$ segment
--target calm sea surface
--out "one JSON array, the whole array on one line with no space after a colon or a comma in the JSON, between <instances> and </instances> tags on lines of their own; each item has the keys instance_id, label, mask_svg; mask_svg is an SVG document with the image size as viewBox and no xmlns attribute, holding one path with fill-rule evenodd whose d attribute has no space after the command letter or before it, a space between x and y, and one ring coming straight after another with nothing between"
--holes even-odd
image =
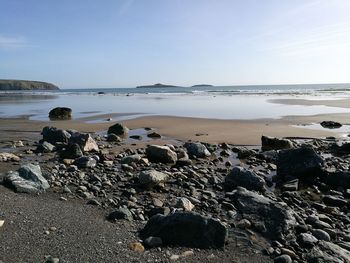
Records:
<instances>
[{"instance_id":1,"label":"calm sea surface","mask_svg":"<svg viewBox=\"0 0 350 263\"><path fill-rule=\"evenodd\" d=\"M123 113L138 114L135 116L154 115L164 115L223 119L243 119L278 118L289 115L311 115L327 113L348 113L350 109L321 106L284 105L268 102L272 99L298 98L315 100L328 99L338 99L350 97L350 84L324 84L320 85L284 85L205 87L146 88L84 89L63 89L59 91L0 92L0 117L13 117L21 115L29 115L32 120L48 120L48 111L54 107L63 106L72 108L75 119L102 114Z\"/></svg>"}]
</instances>

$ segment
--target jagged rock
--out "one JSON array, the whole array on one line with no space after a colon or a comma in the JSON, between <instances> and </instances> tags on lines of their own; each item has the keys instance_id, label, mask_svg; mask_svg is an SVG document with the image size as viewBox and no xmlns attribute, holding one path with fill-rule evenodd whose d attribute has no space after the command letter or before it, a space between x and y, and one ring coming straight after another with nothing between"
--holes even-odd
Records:
<instances>
[{"instance_id":1,"label":"jagged rock","mask_svg":"<svg viewBox=\"0 0 350 263\"><path fill-rule=\"evenodd\" d=\"M182 197L181 198L177 198L177 201L175 205L176 208L180 208L184 210L185 211L192 211L195 206L191 203L191 201L186 198Z\"/></svg>"},{"instance_id":2,"label":"jagged rock","mask_svg":"<svg viewBox=\"0 0 350 263\"><path fill-rule=\"evenodd\" d=\"M107 133L109 134L113 134L112 133L118 136L126 137L128 135L129 129L127 127L120 123L117 123L112 126L110 126Z\"/></svg>"},{"instance_id":3,"label":"jagged rock","mask_svg":"<svg viewBox=\"0 0 350 263\"><path fill-rule=\"evenodd\" d=\"M338 122L330 121L323 121L319 124L324 128L332 129L336 129L342 127L342 124Z\"/></svg>"},{"instance_id":4,"label":"jagged rock","mask_svg":"<svg viewBox=\"0 0 350 263\"><path fill-rule=\"evenodd\" d=\"M49 112L49 116L50 120L70 120L72 117L72 109L65 107L56 107Z\"/></svg>"},{"instance_id":5,"label":"jagged rock","mask_svg":"<svg viewBox=\"0 0 350 263\"><path fill-rule=\"evenodd\" d=\"M53 127L52 127L47 126L43 128L42 133L43 137L43 141L46 141L54 145L59 142L62 143L68 143L68 141L71 136L71 134L64 130Z\"/></svg>"},{"instance_id":6,"label":"jagged rock","mask_svg":"<svg viewBox=\"0 0 350 263\"><path fill-rule=\"evenodd\" d=\"M266 189L266 185L264 179L260 177L254 172L238 166L233 168L229 174L225 177L225 186L226 190L231 191L237 187L240 186L245 188L249 190L261 191L265 191Z\"/></svg>"},{"instance_id":7,"label":"jagged rock","mask_svg":"<svg viewBox=\"0 0 350 263\"><path fill-rule=\"evenodd\" d=\"M146 148L146 154L148 159L152 162L159 162L167 164L175 164L177 160L177 154L173 151L167 146L151 145Z\"/></svg>"},{"instance_id":8,"label":"jagged rock","mask_svg":"<svg viewBox=\"0 0 350 263\"><path fill-rule=\"evenodd\" d=\"M233 196L233 199L235 206L243 217L244 218L249 220L255 228L265 236L272 239L281 239L296 224L296 222L293 211L290 209L288 207L285 203L273 201L264 196L241 187L237 189L237 190Z\"/></svg>"},{"instance_id":9,"label":"jagged rock","mask_svg":"<svg viewBox=\"0 0 350 263\"><path fill-rule=\"evenodd\" d=\"M26 193L39 193L44 191L50 187L46 179L42 175L41 169L39 165L28 164L26 165L22 165L16 172L12 171L8 172L4 179L4 185L8 186L12 188L17 192Z\"/></svg>"},{"instance_id":10,"label":"jagged rock","mask_svg":"<svg viewBox=\"0 0 350 263\"><path fill-rule=\"evenodd\" d=\"M282 139L271 137L265 136L261 136L262 151L277 150L284 149L288 149L293 148L293 144L290 140L286 139Z\"/></svg>"},{"instance_id":11,"label":"jagged rock","mask_svg":"<svg viewBox=\"0 0 350 263\"><path fill-rule=\"evenodd\" d=\"M69 140L69 144L78 144L83 152L87 152L94 151L96 152L99 151L99 148L97 144L90 134L76 132L72 134Z\"/></svg>"},{"instance_id":12,"label":"jagged rock","mask_svg":"<svg viewBox=\"0 0 350 263\"><path fill-rule=\"evenodd\" d=\"M209 156L211 155L206 146L198 142L194 142L196 143L185 143L184 147L186 148L188 153L190 157L194 157L195 156L200 158L204 158Z\"/></svg>"},{"instance_id":13,"label":"jagged rock","mask_svg":"<svg viewBox=\"0 0 350 263\"><path fill-rule=\"evenodd\" d=\"M199 248L220 248L224 247L225 242L227 235L227 231L225 226L220 221L202 216L197 214L185 212L186 213L174 213L167 216L159 215L160 214L154 216L148 221L146 225L140 232L140 237L144 240L150 237L160 237L164 245L192 247Z\"/></svg>"},{"instance_id":14,"label":"jagged rock","mask_svg":"<svg viewBox=\"0 0 350 263\"><path fill-rule=\"evenodd\" d=\"M309 263L342 263L346 263L350 262L350 252L333 243L328 242L324 241L319 241L318 245L314 247L311 251L309 251L307 255L307 259Z\"/></svg>"},{"instance_id":15,"label":"jagged rock","mask_svg":"<svg viewBox=\"0 0 350 263\"><path fill-rule=\"evenodd\" d=\"M323 165L323 159L316 153L314 149L310 148L303 147L301 148L293 149L281 150L278 155L277 166L277 175L282 178L287 178L291 177L292 178L307 179L314 176L318 176L322 174L321 169Z\"/></svg>"},{"instance_id":16,"label":"jagged rock","mask_svg":"<svg viewBox=\"0 0 350 263\"><path fill-rule=\"evenodd\" d=\"M153 170L144 170L146 171L141 171L139 175L139 183L145 188L149 189L159 185L163 186L168 177L168 175L164 173Z\"/></svg>"},{"instance_id":17,"label":"jagged rock","mask_svg":"<svg viewBox=\"0 0 350 263\"><path fill-rule=\"evenodd\" d=\"M44 141L40 144L39 144L36 150L36 152L44 153L48 153L52 152L56 150L56 147L52 144L46 141Z\"/></svg>"},{"instance_id":18,"label":"jagged rock","mask_svg":"<svg viewBox=\"0 0 350 263\"><path fill-rule=\"evenodd\" d=\"M1 153L0 154L0 162L15 161L17 162L20 161L20 157L19 157L16 155L11 153L3 152Z\"/></svg>"},{"instance_id":19,"label":"jagged rock","mask_svg":"<svg viewBox=\"0 0 350 263\"><path fill-rule=\"evenodd\" d=\"M60 157L64 159L66 158L69 159L75 159L83 156L83 152L81 150L80 146L77 144L69 144L65 149L60 152Z\"/></svg>"}]
</instances>

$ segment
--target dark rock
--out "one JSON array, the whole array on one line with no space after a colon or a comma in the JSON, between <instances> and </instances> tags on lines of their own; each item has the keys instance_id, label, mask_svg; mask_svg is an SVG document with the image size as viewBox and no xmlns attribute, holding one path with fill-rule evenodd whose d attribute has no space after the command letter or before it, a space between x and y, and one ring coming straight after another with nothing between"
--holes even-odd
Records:
<instances>
[{"instance_id":1,"label":"dark rock","mask_svg":"<svg viewBox=\"0 0 350 263\"><path fill-rule=\"evenodd\" d=\"M110 213L107 218L109 221L124 220L132 221L133 219L133 217L129 209L125 208L122 207Z\"/></svg>"},{"instance_id":2,"label":"dark rock","mask_svg":"<svg viewBox=\"0 0 350 263\"><path fill-rule=\"evenodd\" d=\"M90 134L76 132L72 134L69 140L69 144L78 144L83 152L98 151L99 151L99 148L97 144Z\"/></svg>"},{"instance_id":3,"label":"dark rock","mask_svg":"<svg viewBox=\"0 0 350 263\"><path fill-rule=\"evenodd\" d=\"M137 154L133 155L126 156L121 159L121 163L124 164L128 164L128 165L132 163L137 163L141 160L141 156Z\"/></svg>"},{"instance_id":4,"label":"dark rock","mask_svg":"<svg viewBox=\"0 0 350 263\"><path fill-rule=\"evenodd\" d=\"M119 136L113 133L111 133L107 135L107 141L110 142L121 142L122 140Z\"/></svg>"},{"instance_id":5,"label":"dark rock","mask_svg":"<svg viewBox=\"0 0 350 263\"><path fill-rule=\"evenodd\" d=\"M175 164L177 160L177 154L173 151L167 146L151 145L146 148L146 154L148 159L152 162L158 162L168 164Z\"/></svg>"},{"instance_id":6,"label":"dark rock","mask_svg":"<svg viewBox=\"0 0 350 263\"><path fill-rule=\"evenodd\" d=\"M286 178L290 177L295 178L306 179L312 177L321 175L321 169L323 165L323 161L321 157L316 153L314 149L310 148L302 147L302 148L283 150L280 151L278 155L277 166L277 175L282 178Z\"/></svg>"},{"instance_id":7,"label":"dark rock","mask_svg":"<svg viewBox=\"0 0 350 263\"><path fill-rule=\"evenodd\" d=\"M325 195L322 200L323 200L324 203L329 206L342 207L346 206L348 204L347 200L344 199L336 196L329 195Z\"/></svg>"},{"instance_id":8,"label":"dark rock","mask_svg":"<svg viewBox=\"0 0 350 263\"><path fill-rule=\"evenodd\" d=\"M271 200L266 197L251 191L249 191L243 188L238 188L234 195L233 194L233 199L235 206L243 217L247 219L265 236L272 239L282 239L283 235L287 234L296 224L293 211L284 203L280 202L276 202Z\"/></svg>"},{"instance_id":9,"label":"dark rock","mask_svg":"<svg viewBox=\"0 0 350 263\"><path fill-rule=\"evenodd\" d=\"M40 144L39 144L36 150L36 152L43 153L48 153L52 152L56 150L56 147L50 143L46 141L44 141Z\"/></svg>"},{"instance_id":10,"label":"dark rock","mask_svg":"<svg viewBox=\"0 0 350 263\"><path fill-rule=\"evenodd\" d=\"M301 247L310 248L314 246L318 241L313 235L306 233L300 233L297 238L297 242L299 243Z\"/></svg>"},{"instance_id":11,"label":"dark rock","mask_svg":"<svg viewBox=\"0 0 350 263\"><path fill-rule=\"evenodd\" d=\"M87 156L83 156L76 159L75 158L74 164L78 166L80 168L92 168L96 166L97 164L96 158L95 160L94 158Z\"/></svg>"},{"instance_id":12,"label":"dark rock","mask_svg":"<svg viewBox=\"0 0 350 263\"><path fill-rule=\"evenodd\" d=\"M71 134L64 130L58 129L54 127L51 127L47 126L43 128L42 133L43 137L43 141L46 141L50 143L55 145L57 143L68 143L68 141L71 136Z\"/></svg>"},{"instance_id":13,"label":"dark rock","mask_svg":"<svg viewBox=\"0 0 350 263\"><path fill-rule=\"evenodd\" d=\"M60 152L60 157L63 159L75 159L83 156L83 152L81 150L79 145L77 144L69 144L65 149Z\"/></svg>"},{"instance_id":14,"label":"dark rock","mask_svg":"<svg viewBox=\"0 0 350 263\"><path fill-rule=\"evenodd\" d=\"M131 135L129 138L137 140L142 140L142 136L140 135Z\"/></svg>"},{"instance_id":15,"label":"dark rock","mask_svg":"<svg viewBox=\"0 0 350 263\"><path fill-rule=\"evenodd\" d=\"M293 262L290 256L288 255L283 255L279 256L274 259L274 263L291 263Z\"/></svg>"},{"instance_id":16,"label":"dark rock","mask_svg":"<svg viewBox=\"0 0 350 263\"><path fill-rule=\"evenodd\" d=\"M144 245L147 247L151 248L158 247L162 246L163 243L161 238L157 237L153 237L151 236L147 238L144 241Z\"/></svg>"},{"instance_id":17,"label":"dark rock","mask_svg":"<svg viewBox=\"0 0 350 263\"><path fill-rule=\"evenodd\" d=\"M227 235L226 227L219 221L211 218L207 218L197 214L191 213L174 213L167 216L157 215L153 216L147 223L145 227L140 232L140 237L144 240L150 237L160 237L164 245L192 247L199 248L220 248L224 247L225 242Z\"/></svg>"},{"instance_id":18,"label":"dark rock","mask_svg":"<svg viewBox=\"0 0 350 263\"><path fill-rule=\"evenodd\" d=\"M298 189L299 180L298 179L294 179L284 183L281 188L284 191L297 191Z\"/></svg>"},{"instance_id":19,"label":"dark rock","mask_svg":"<svg viewBox=\"0 0 350 263\"><path fill-rule=\"evenodd\" d=\"M324 171L321 177L322 181L328 185L332 186L333 187L339 187L350 188L350 172L346 171L338 171L332 172L328 171Z\"/></svg>"},{"instance_id":20,"label":"dark rock","mask_svg":"<svg viewBox=\"0 0 350 263\"><path fill-rule=\"evenodd\" d=\"M161 138L161 135L155 132L151 132L153 133L149 133L148 132L147 137L152 138Z\"/></svg>"},{"instance_id":21,"label":"dark rock","mask_svg":"<svg viewBox=\"0 0 350 263\"><path fill-rule=\"evenodd\" d=\"M291 141L286 139L282 139L271 137L265 136L261 136L262 151L277 150L284 149L288 149L293 148L293 145Z\"/></svg>"},{"instance_id":22,"label":"dark rock","mask_svg":"<svg viewBox=\"0 0 350 263\"><path fill-rule=\"evenodd\" d=\"M336 129L342 127L342 124L338 123L340 122L328 121L324 121L319 124L324 128L332 129Z\"/></svg>"},{"instance_id":23,"label":"dark rock","mask_svg":"<svg viewBox=\"0 0 350 263\"><path fill-rule=\"evenodd\" d=\"M189 155L191 157L195 156L199 158L203 158L207 157L211 155L206 146L198 142L194 143L185 143L184 147L186 148Z\"/></svg>"},{"instance_id":24,"label":"dark rock","mask_svg":"<svg viewBox=\"0 0 350 263\"><path fill-rule=\"evenodd\" d=\"M244 187L245 188L249 190L260 191L265 191L266 189L266 185L264 179L260 177L254 172L238 166L233 168L229 174L225 178L225 186L226 190L231 191L237 187L238 186Z\"/></svg>"},{"instance_id":25,"label":"dark rock","mask_svg":"<svg viewBox=\"0 0 350 263\"><path fill-rule=\"evenodd\" d=\"M70 120L72 117L72 109L65 107L56 107L49 112L49 116L50 120Z\"/></svg>"},{"instance_id":26,"label":"dark rock","mask_svg":"<svg viewBox=\"0 0 350 263\"><path fill-rule=\"evenodd\" d=\"M8 186L12 188L17 192L26 193L39 193L44 191L50 187L46 179L42 175L41 169L39 165L27 164L28 165L23 165L19 168L17 172L10 171L4 178L4 185Z\"/></svg>"},{"instance_id":27,"label":"dark rock","mask_svg":"<svg viewBox=\"0 0 350 263\"><path fill-rule=\"evenodd\" d=\"M312 230L312 235L318 239L318 240L329 241L331 240L330 235L325 231L321 229L316 229Z\"/></svg>"},{"instance_id":28,"label":"dark rock","mask_svg":"<svg viewBox=\"0 0 350 263\"><path fill-rule=\"evenodd\" d=\"M125 126L120 123L117 123L113 125L114 126L109 127L108 132L108 134L111 134L112 133L118 136L126 137L128 135L129 129Z\"/></svg>"}]
</instances>

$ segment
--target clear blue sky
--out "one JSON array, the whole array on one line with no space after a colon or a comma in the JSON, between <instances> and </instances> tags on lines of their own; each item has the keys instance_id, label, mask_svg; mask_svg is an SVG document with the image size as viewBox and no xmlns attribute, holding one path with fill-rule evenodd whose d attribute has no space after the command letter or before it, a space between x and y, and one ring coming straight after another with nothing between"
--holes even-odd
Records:
<instances>
[{"instance_id":1,"label":"clear blue sky","mask_svg":"<svg viewBox=\"0 0 350 263\"><path fill-rule=\"evenodd\" d=\"M163 0L61 0L57 1L41 0L0 0L0 78L41 80L55 83L64 88L121 87L132 87L143 84L164 83L183 85L206 83L217 85L244 84L315 83L350 82L350 0Z\"/></svg>"}]
</instances>

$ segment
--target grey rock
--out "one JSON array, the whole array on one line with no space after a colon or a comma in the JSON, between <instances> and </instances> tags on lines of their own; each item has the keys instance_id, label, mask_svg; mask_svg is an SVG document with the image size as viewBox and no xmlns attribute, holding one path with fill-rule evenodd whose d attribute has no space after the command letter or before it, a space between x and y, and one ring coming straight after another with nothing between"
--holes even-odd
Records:
<instances>
[{"instance_id":1,"label":"grey rock","mask_svg":"<svg viewBox=\"0 0 350 263\"><path fill-rule=\"evenodd\" d=\"M233 168L229 174L225 178L225 186L226 190L231 191L237 187L238 186L244 187L245 188L249 190L261 191L265 191L266 189L266 185L264 179L260 177L254 172L238 166Z\"/></svg>"},{"instance_id":2,"label":"grey rock","mask_svg":"<svg viewBox=\"0 0 350 263\"><path fill-rule=\"evenodd\" d=\"M350 262L350 252L333 243L328 242L324 241L320 241L317 247L315 247L310 251L309 252L307 256L307 259L309 263L315 263L313 262L320 263L346 263Z\"/></svg>"},{"instance_id":3,"label":"grey rock","mask_svg":"<svg viewBox=\"0 0 350 263\"><path fill-rule=\"evenodd\" d=\"M113 133L111 133L107 135L107 141L110 142L122 142L122 139L117 135Z\"/></svg>"},{"instance_id":4,"label":"grey rock","mask_svg":"<svg viewBox=\"0 0 350 263\"><path fill-rule=\"evenodd\" d=\"M189 199L182 197L181 198L177 198L177 201L175 205L176 208L180 208L184 210L185 211L193 211L191 210L195 207L194 206Z\"/></svg>"},{"instance_id":5,"label":"grey rock","mask_svg":"<svg viewBox=\"0 0 350 263\"><path fill-rule=\"evenodd\" d=\"M153 216L147 223L145 227L140 232L140 237L144 240L150 237L158 237L162 239L163 244L172 246L174 245L199 248L220 248L224 247L225 242L227 235L226 227L219 221L211 218L204 217L200 215L192 213L174 213L167 216L157 215Z\"/></svg>"},{"instance_id":6,"label":"grey rock","mask_svg":"<svg viewBox=\"0 0 350 263\"><path fill-rule=\"evenodd\" d=\"M291 229L296 225L296 220L293 212L285 203L273 201L264 196L254 192L247 190L244 188L238 188L232 198L233 198L234 203L240 214L251 222L255 228L265 236L272 239L281 239L284 235L288 234Z\"/></svg>"},{"instance_id":7,"label":"grey rock","mask_svg":"<svg viewBox=\"0 0 350 263\"><path fill-rule=\"evenodd\" d=\"M42 133L43 137L43 141L46 141L52 144L61 143L68 143L68 141L71 136L71 134L64 130L53 127L51 127L47 126L43 128Z\"/></svg>"},{"instance_id":8,"label":"grey rock","mask_svg":"<svg viewBox=\"0 0 350 263\"><path fill-rule=\"evenodd\" d=\"M38 193L42 192L46 190L50 187L47 181L43 176L39 165L27 164L28 165L23 165L19 168L17 172L10 171L4 179L4 184L12 188L17 192L30 193Z\"/></svg>"},{"instance_id":9,"label":"grey rock","mask_svg":"<svg viewBox=\"0 0 350 263\"><path fill-rule=\"evenodd\" d=\"M129 129L127 127L120 123L117 123L112 126L110 126L107 133L110 134L112 133L118 136L126 137L128 135Z\"/></svg>"},{"instance_id":10,"label":"grey rock","mask_svg":"<svg viewBox=\"0 0 350 263\"><path fill-rule=\"evenodd\" d=\"M323 161L321 157L316 153L314 149L310 148L302 147L302 148L283 150L280 151L278 155L277 168L277 172L278 176L282 177L291 177L303 179L307 179L311 177L321 175L321 169L323 165Z\"/></svg>"},{"instance_id":11,"label":"grey rock","mask_svg":"<svg viewBox=\"0 0 350 263\"><path fill-rule=\"evenodd\" d=\"M56 150L56 147L52 144L46 141L44 141L40 144L39 144L36 151L39 152L44 153L48 153L52 152Z\"/></svg>"},{"instance_id":12,"label":"grey rock","mask_svg":"<svg viewBox=\"0 0 350 263\"><path fill-rule=\"evenodd\" d=\"M177 160L177 154L173 151L167 146L151 145L146 148L146 154L148 159L152 162L158 162L168 164L175 164Z\"/></svg>"},{"instance_id":13,"label":"grey rock","mask_svg":"<svg viewBox=\"0 0 350 263\"><path fill-rule=\"evenodd\" d=\"M293 179L295 180L291 180L283 184L281 188L284 191L297 191L298 189L299 180L297 179Z\"/></svg>"},{"instance_id":14,"label":"grey rock","mask_svg":"<svg viewBox=\"0 0 350 263\"><path fill-rule=\"evenodd\" d=\"M291 141L286 139L282 139L271 137L265 136L261 136L262 151L277 150L284 149L288 149L293 148L293 145Z\"/></svg>"},{"instance_id":15,"label":"grey rock","mask_svg":"<svg viewBox=\"0 0 350 263\"><path fill-rule=\"evenodd\" d=\"M129 209L121 207L121 208L118 209L112 212L108 215L107 219L111 221L121 220L125 220L132 221L133 219L132 213L131 213Z\"/></svg>"},{"instance_id":16,"label":"grey rock","mask_svg":"<svg viewBox=\"0 0 350 263\"><path fill-rule=\"evenodd\" d=\"M318 240L329 241L331 240L330 236L326 231L319 229L315 229L311 231L313 236L317 238Z\"/></svg>"},{"instance_id":17,"label":"grey rock","mask_svg":"<svg viewBox=\"0 0 350 263\"><path fill-rule=\"evenodd\" d=\"M348 201L340 197L329 195L325 195L322 200L323 200L324 203L329 206L342 207L347 205L348 203Z\"/></svg>"},{"instance_id":18,"label":"grey rock","mask_svg":"<svg viewBox=\"0 0 350 263\"><path fill-rule=\"evenodd\" d=\"M133 155L126 156L121 159L121 163L124 164L128 164L128 165L132 163L137 163L141 160L141 156L137 154Z\"/></svg>"},{"instance_id":19,"label":"grey rock","mask_svg":"<svg viewBox=\"0 0 350 263\"><path fill-rule=\"evenodd\" d=\"M145 188L149 189L159 185L163 186L166 181L168 177L168 175L164 173L156 171L157 170L144 170L139 173L139 183Z\"/></svg>"},{"instance_id":20,"label":"grey rock","mask_svg":"<svg viewBox=\"0 0 350 263\"><path fill-rule=\"evenodd\" d=\"M196 143L185 143L184 147L186 148L189 155L191 157L195 156L201 158L209 157L211 155L207 148L202 144L198 142L194 142Z\"/></svg>"}]
</instances>

